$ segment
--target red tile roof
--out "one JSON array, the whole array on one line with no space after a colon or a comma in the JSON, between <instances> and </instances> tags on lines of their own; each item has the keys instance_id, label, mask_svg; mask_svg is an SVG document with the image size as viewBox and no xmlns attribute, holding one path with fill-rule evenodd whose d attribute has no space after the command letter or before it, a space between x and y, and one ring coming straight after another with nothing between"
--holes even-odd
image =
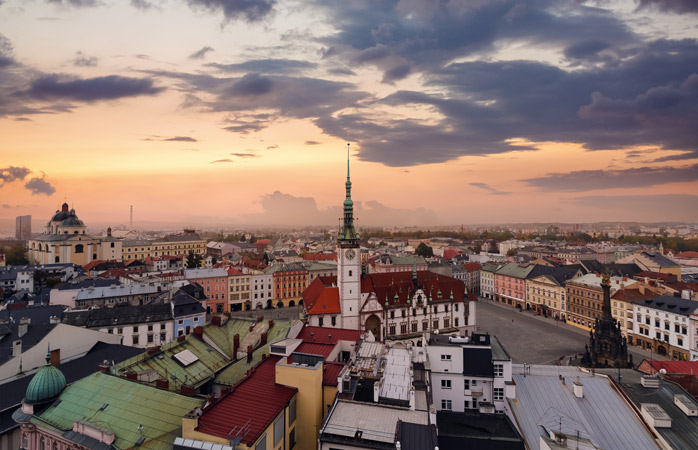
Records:
<instances>
[{"instance_id":1,"label":"red tile roof","mask_svg":"<svg viewBox=\"0 0 698 450\"><path fill-rule=\"evenodd\" d=\"M310 261L337 261L336 253L307 253L303 255L303 259Z\"/></svg>"},{"instance_id":2,"label":"red tile roof","mask_svg":"<svg viewBox=\"0 0 698 450\"><path fill-rule=\"evenodd\" d=\"M231 267L227 269L228 276L229 275L239 275L243 274L243 272L233 267Z\"/></svg>"},{"instance_id":3,"label":"red tile roof","mask_svg":"<svg viewBox=\"0 0 698 450\"><path fill-rule=\"evenodd\" d=\"M467 272L471 272L480 270L484 267L483 266L477 262L473 262L469 263L466 263L464 266Z\"/></svg>"},{"instance_id":4,"label":"red tile roof","mask_svg":"<svg viewBox=\"0 0 698 450\"><path fill-rule=\"evenodd\" d=\"M639 288L625 288L617 291L612 297L615 300L621 300L629 302L638 302L647 299L658 297L660 295L647 290L643 293L640 292Z\"/></svg>"},{"instance_id":5,"label":"red tile roof","mask_svg":"<svg viewBox=\"0 0 698 450\"><path fill-rule=\"evenodd\" d=\"M671 279L675 280L676 276L672 274L655 272L651 271L644 271L635 274L635 278L636 277L655 279L662 280L666 281Z\"/></svg>"},{"instance_id":6,"label":"red tile roof","mask_svg":"<svg viewBox=\"0 0 698 450\"><path fill-rule=\"evenodd\" d=\"M323 381L323 385L328 386L337 386L338 384L337 377L346 364L338 362L325 362L324 366Z\"/></svg>"},{"instance_id":7,"label":"red tile roof","mask_svg":"<svg viewBox=\"0 0 698 450\"><path fill-rule=\"evenodd\" d=\"M688 258L686 259L698 258L698 252L694 251L687 251L676 254L675 257L680 258Z\"/></svg>"},{"instance_id":8,"label":"red tile roof","mask_svg":"<svg viewBox=\"0 0 698 450\"><path fill-rule=\"evenodd\" d=\"M305 326L296 338L301 339L306 343L331 344L337 344L340 340L348 341L359 342L363 331L338 328L321 327L309 326Z\"/></svg>"},{"instance_id":9,"label":"red tile roof","mask_svg":"<svg viewBox=\"0 0 698 450\"><path fill-rule=\"evenodd\" d=\"M197 426L196 431L232 440L234 436L229 434L234 427L239 430L249 422L249 430L242 439L242 443L251 447L255 442L296 394L297 389L275 383L275 365L280 360L281 356L270 356L255 366L247 376L232 388L231 392L204 409Z\"/></svg>"},{"instance_id":10,"label":"red tile roof","mask_svg":"<svg viewBox=\"0 0 698 450\"><path fill-rule=\"evenodd\" d=\"M339 297L339 291L337 287L333 287L332 284L327 282L329 278L337 278L335 277L318 277L303 291L303 300L307 314L337 314L341 312Z\"/></svg>"},{"instance_id":11,"label":"red tile roof","mask_svg":"<svg viewBox=\"0 0 698 450\"><path fill-rule=\"evenodd\" d=\"M87 270L88 271L92 269L100 264L108 262L109 261L103 260L95 260L83 265L83 269Z\"/></svg>"},{"instance_id":12,"label":"red tile roof","mask_svg":"<svg viewBox=\"0 0 698 450\"><path fill-rule=\"evenodd\" d=\"M295 349L295 352L324 356L323 357L326 361L332 352L335 348L337 344L330 344L310 343L304 342Z\"/></svg>"},{"instance_id":13,"label":"red tile roof","mask_svg":"<svg viewBox=\"0 0 698 450\"><path fill-rule=\"evenodd\" d=\"M649 364L657 371L664 369L669 373L694 374L698 374L698 361L672 361L650 360L645 360Z\"/></svg>"}]
</instances>

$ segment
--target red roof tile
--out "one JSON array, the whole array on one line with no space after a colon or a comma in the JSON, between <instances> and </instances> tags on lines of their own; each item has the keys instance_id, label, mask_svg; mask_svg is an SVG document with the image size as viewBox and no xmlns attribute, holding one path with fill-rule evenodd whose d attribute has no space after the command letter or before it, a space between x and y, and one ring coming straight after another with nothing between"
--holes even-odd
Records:
<instances>
[{"instance_id":1,"label":"red roof tile","mask_svg":"<svg viewBox=\"0 0 698 450\"><path fill-rule=\"evenodd\" d=\"M472 262L470 263L466 263L463 267L467 270L465 271L471 272L480 270L484 267L482 265L477 262Z\"/></svg>"},{"instance_id":2,"label":"red roof tile","mask_svg":"<svg viewBox=\"0 0 698 450\"><path fill-rule=\"evenodd\" d=\"M698 252L694 251L684 251L686 252L682 252L675 255L675 257L682 258L692 259L693 258L698 258Z\"/></svg>"},{"instance_id":3,"label":"red roof tile","mask_svg":"<svg viewBox=\"0 0 698 450\"><path fill-rule=\"evenodd\" d=\"M338 328L321 327L309 326L305 326L296 338L301 339L306 343L333 344L333 345L343 340L348 341L359 342L363 331Z\"/></svg>"},{"instance_id":4,"label":"red roof tile","mask_svg":"<svg viewBox=\"0 0 698 450\"><path fill-rule=\"evenodd\" d=\"M234 438L229 434L233 428L240 429L249 422L249 430L242 440L245 445L250 446L254 443L296 394L297 389L275 383L275 365L280 360L281 356L270 356L253 368L251 373L233 387L232 391L205 409L200 417L196 431L228 439Z\"/></svg>"},{"instance_id":5,"label":"red roof tile","mask_svg":"<svg viewBox=\"0 0 698 450\"><path fill-rule=\"evenodd\" d=\"M332 352L335 348L337 344L330 344L310 343L304 342L296 348L295 352L323 356L324 359L327 360Z\"/></svg>"},{"instance_id":6,"label":"red roof tile","mask_svg":"<svg viewBox=\"0 0 698 450\"><path fill-rule=\"evenodd\" d=\"M672 274L655 272L651 271L643 271L635 274L636 279L637 277L646 278L664 280L664 281L672 279L676 280L676 276Z\"/></svg>"},{"instance_id":7,"label":"red roof tile","mask_svg":"<svg viewBox=\"0 0 698 450\"><path fill-rule=\"evenodd\" d=\"M646 360L654 369L658 371L662 369L666 369L667 373L697 374L698 374L698 361L670 361L650 360Z\"/></svg>"},{"instance_id":8,"label":"red roof tile","mask_svg":"<svg viewBox=\"0 0 698 450\"><path fill-rule=\"evenodd\" d=\"M612 297L615 300L621 300L631 302L636 302L657 297L660 295L647 290L643 293L640 292L639 288L625 288L617 291Z\"/></svg>"},{"instance_id":9,"label":"red roof tile","mask_svg":"<svg viewBox=\"0 0 698 450\"><path fill-rule=\"evenodd\" d=\"M323 385L330 386L337 386L338 384L337 377L346 364L338 362L325 362L324 366L323 381Z\"/></svg>"},{"instance_id":10,"label":"red roof tile","mask_svg":"<svg viewBox=\"0 0 698 450\"><path fill-rule=\"evenodd\" d=\"M341 312L339 297L339 291L337 287L333 287L331 282L328 283L328 279L337 277L317 277L303 292L303 300L307 314L336 314Z\"/></svg>"},{"instance_id":11,"label":"red roof tile","mask_svg":"<svg viewBox=\"0 0 698 450\"><path fill-rule=\"evenodd\" d=\"M336 253L307 253L303 255L303 259L310 261L337 261Z\"/></svg>"}]
</instances>

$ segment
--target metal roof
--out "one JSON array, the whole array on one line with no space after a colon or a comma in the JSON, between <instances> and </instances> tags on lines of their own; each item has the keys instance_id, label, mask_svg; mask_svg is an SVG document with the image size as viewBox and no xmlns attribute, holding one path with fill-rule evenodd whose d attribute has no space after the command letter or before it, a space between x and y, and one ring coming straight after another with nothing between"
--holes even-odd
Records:
<instances>
[{"instance_id":1,"label":"metal roof","mask_svg":"<svg viewBox=\"0 0 698 450\"><path fill-rule=\"evenodd\" d=\"M568 431L573 435L579 432L581 437L588 437L595 446L605 449L624 449L641 450L658 449L657 444L632 409L613 387L610 380L604 376L593 376L577 369L561 371L562 379L553 371L560 366L551 366L544 371L533 370L513 375L513 380L516 384L516 400L508 400L518 425L529 447L533 450L539 450L540 446L541 427L558 425L562 419L563 431ZM574 395L572 383L578 379L583 383L583 398L578 398Z\"/></svg>"},{"instance_id":2,"label":"metal roof","mask_svg":"<svg viewBox=\"0 0 698 450\"><path fill-rule=\"evenodd\" d=\"M386 364L382 379L379 395L381 398L409 402L410 394L410 389L412 386L412 376L410 375L411 365L411 360L410 353L407 349L395 348L390 348L386 356Z\"/></svg>"},{"instance_id":3,"label":"metal roof","mask_svg":"<svg viewBox=\"0 0 698 450\"><path fill-rule=\"evenodd\" d=\"M145 438L139 449L164 450L171 449L175 438L181 433L182 417L194 408L201 406L203 399L188 397L98 372L67 387L56 402L39 416L32 418L31 422L37 425L64 432L72 431L74 421L81 420L112 431L115 435L114 447L125 449L134 447L141 436Z\"/></svg>"}]
</instances>

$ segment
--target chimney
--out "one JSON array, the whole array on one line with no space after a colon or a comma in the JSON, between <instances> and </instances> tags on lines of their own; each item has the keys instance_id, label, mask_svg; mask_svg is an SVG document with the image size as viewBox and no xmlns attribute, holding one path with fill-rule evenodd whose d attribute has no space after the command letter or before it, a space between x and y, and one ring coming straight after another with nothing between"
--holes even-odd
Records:
<instances>
[{"instance_id":1,"label":"chimney","mask_svg":"<svg viewBox=\"0 0 698 450\"><path fill-rule=\"evenodd\" d=\"M203 331L203 327L199 326L198 326L194 328L193 333L193 334L199 338L202 338L204 330Z\"/></svg>"},{"instance_id":2,"label":"chimney","mask_svg":"<svg viewBox=\"0 0 698 450\"><path fill-rule=\"evenodd\" d=\"M184 342L186 339L186 335L180 335L182 336L178 336L177 341L178 342Z\"/></svg>"},{"instance_id":3,"label":"chimney","mask_svg":"<svg viewBox=\"0 0 698 450\"><path fill-rule=\"evenodd\" d=\"M248 345L247 350L247 362L248 364L251 363L253 356L253 349L252 345Z\"/></svg>"},{"instance_id":4,"label":"chimney","mask_svg":"<svg viewBox=\"0 0 698 450\"><path fill-rule=\"evenodd\" d=\"M249 330L249 332L253 332L254 328L254 326L252 325L250 325Z\"/></svg>"},{"instance_id":5,"label":"chimney","mask_svg":"<svg viewBox=\"0 0 698 450\"><path fill-rule=\"evenodd\" d=\"M263 316L259 316L258 318L257 316L257 321L258 323L263 321Z\"/></svg>"},{"instance_id":6,"label":"chimney","mask_svg":"<svg viewBox=\"0 0 698 450\"><path fill-rule=\"evenodd\" d=\"M239 357L237 356L240 346L240 336L241 335L238 334L234 335L233 348L233 358L236 359Z\"/></svg>"},{"instance_id":7,"label":"chimney","mask_svg":"<svg viewBox=\"0 0 698 450\"><path fill-rule=\"evenodd\" d=\"M573 390L575 397L579 398L583 398L583 384L579 381L574 381L573 384Z\"/></svg>"},{"instance_id":8,"label":"chimney","mask_svg":"<svg viewBox=\"0 0 698 450\"><path fill-rule=\"evenodd\" d=\"M182 385L181 388L181 394L188 396L194 396L195 394L195 390L193 386L187 385Z\"/></svg>"},{"instance_id":9,"label":"chimney","mask_svg":"<svg viewBox=\"0 0 698 450\"><path fill-rule=\"evenodd\" d=\"M269 329L273 328L274 324L274 320L269 320Z\"/></svg>"},{"instance_id":10,"label":"chimney","mask_svg":"<svg viewBox=\"0 0 698 450\"><path fill-rule=\"evenodd\" d=\"M28 331L31 320L28 318L24 317L20 319L18 326L18 337L23 337Z\"/></svg>"},{"instance_id":11,"label":"chimney","mask_svg":"<svg viewBox=\"0 0 698 450\"><path fill-rule=\"evenodd\" d=\"M212 323L218 326L221 326L221 317L219 316L213 316L212 319Z\"/></svg>"},{"instance_id":12,"label":"chimney","mask_svg":"<svg viewBox=\"0 0 698 450\"><path fill-rule=\"evenodd\" d=\"M261 345L266 345L268 336L266 332L261 335Z\"/></svg>"},{"instance_id":13,"label":"chimney","mask_svg":"<svg viewBox=\"0 0 698 450\"><path fill-rule=\"evenodd\" d=\"M56 316L51 316L49 320L51 325L60 323L60 318Z\"/></svg>"},{"instance_id":14,"label":"chimney","mask_svg":"<svg viewBox=\"0 0 698 450\"><path fill-rule=\"evenodd\" d=\"M137 381L138 377L136 372L134 371L130 371L126 373L126 378L129 380Z\"/></svg>"},{"instance_id":15,"label":"chimney","mask_svg":"<svg viewBox=\"0 0 698 450\"><path fill-rule=\"evenodd\" d=\"M60 352L60 348L49 351L51 352L50 353L50 365L54 366L55 367L60 365L61 361Z\"/></svg>"},{"instance_id":16,"label":"chimney","mask_svg":"<svg viewBox=\"0 0 698 450\"><path fill-rule=\"evenodd\" d=\"M13 351L12 355L13 357L17 357L21 355L22 351L22 341L20 340L15 340L12 347Z\"/></svg>"},{"instance_id":17,"label":"chimney","mask_svg":"<svg viewBox=\"0 0 698 450\"><path fill-rule=\"evenodd\" d=\"M165 390L169 390L169 380L165 379L157 379L156 382L156 388L162 389Z\"/></svg>"},{"instance_id":18,"label":"chimney","mask_svg":"<svg viewBox=\"0 0 698 450\"><path fill-rule=\"evenodd\" d=\"M109 368L110 368L109 364L107 364L103 363L103 364L98 365L98 370L103 373L109 373Z\"/></svg>"}]
</instances>

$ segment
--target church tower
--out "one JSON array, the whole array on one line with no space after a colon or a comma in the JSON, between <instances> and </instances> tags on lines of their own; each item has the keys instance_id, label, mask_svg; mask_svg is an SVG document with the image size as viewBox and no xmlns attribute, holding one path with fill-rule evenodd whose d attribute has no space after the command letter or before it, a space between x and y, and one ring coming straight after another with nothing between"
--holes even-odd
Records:
<instances>
[{"instance_id":1,"label":"church tower","mask_svg":"<svg viewBox=\"0 0 698 450\"><path fill-rule=\"evenodd\" d=\"M353 209L353 202L351 198L351 188L349 158L349 145L347 145L347 180L345 184L346 190L346 198L343 205L344 209L343 222L339 230L337 251L338 263L338 283L342 317L340 326L349 329L360 329L359 315L361 292L360 285L361 267L359 249L359 235L354 226Z\"/></svg>"}]
</instances>

